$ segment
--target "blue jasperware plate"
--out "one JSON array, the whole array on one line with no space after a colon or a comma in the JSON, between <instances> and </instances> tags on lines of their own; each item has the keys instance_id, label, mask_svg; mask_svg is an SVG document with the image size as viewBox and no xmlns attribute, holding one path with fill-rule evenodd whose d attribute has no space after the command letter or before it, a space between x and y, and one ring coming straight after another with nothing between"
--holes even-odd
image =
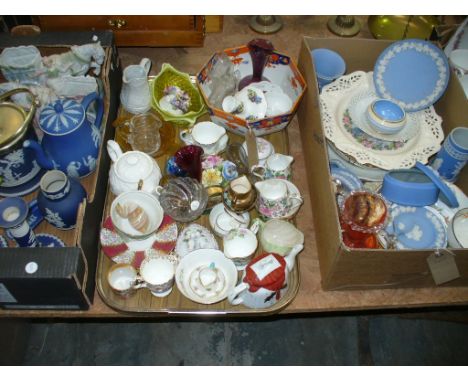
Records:
<instances>
[{"instance_id":1,"label":"blue jasperware plate","mask_svg":"<svg viewBox=\"0 0 468 382\"><path fill-rule=\"evenodd\" d=\"M395 236L397 249L416 249L445 248L447 245L447 227L443 218L438 211L431 207L418 207L402 206L394 204L391 209L391 213L392 219L385 229L388 233Z\"/></svg>"},{"instance_id":2,"label":"blue jasperware plate","mask_svg":"<svg viewBox=\"0 0 468 382\"><path fill-rule=\"evenodd\" d=\"M446 90L449 80L450 73L448 61L443 51L430 42L417 39L408 39L393 43L382 52L376 62L374 69L374 82L377 94L382 98L388 99L399 104L405 110L410 112L422 110L434 104Z\"/></svg>"}]
</instances>

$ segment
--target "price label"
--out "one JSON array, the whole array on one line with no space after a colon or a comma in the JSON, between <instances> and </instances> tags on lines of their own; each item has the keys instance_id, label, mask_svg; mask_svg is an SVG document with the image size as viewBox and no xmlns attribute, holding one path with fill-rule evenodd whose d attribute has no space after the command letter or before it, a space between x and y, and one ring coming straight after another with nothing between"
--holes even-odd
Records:
<instances>
[{"instance_id":1,"label":"price label","mask_svg":"<svg viewBox=\"0 0 468 382\"><path fill-rule=\"evenodd\" d=\"M437 252L430 255L427 260L431 273L436 285L440 285L461 277L455 260L454 255L448 251L443 252Z\"/></svg>"}]
</instances>

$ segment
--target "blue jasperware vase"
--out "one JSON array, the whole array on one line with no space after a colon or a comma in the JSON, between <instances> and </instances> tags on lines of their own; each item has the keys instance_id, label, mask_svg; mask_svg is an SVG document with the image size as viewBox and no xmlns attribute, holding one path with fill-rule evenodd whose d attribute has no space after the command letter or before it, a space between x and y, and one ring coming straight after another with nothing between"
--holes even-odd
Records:
<instances>
[{"instance_id":1,"label":"blue jasperware vase","mask_svg":"<svg viewBox=\"0 0 468 382\"><path fill-rule=\"evenodd\" d=\"M73 178L69 178L64 172L57 170L50 170L42 178L40 184L40 190L37 199L39 209L47 221L58 229L65 230L74 228L76 224L78 210L81 202L86 198L86 191L78 180Z\"/></svg>"}]
</instances>

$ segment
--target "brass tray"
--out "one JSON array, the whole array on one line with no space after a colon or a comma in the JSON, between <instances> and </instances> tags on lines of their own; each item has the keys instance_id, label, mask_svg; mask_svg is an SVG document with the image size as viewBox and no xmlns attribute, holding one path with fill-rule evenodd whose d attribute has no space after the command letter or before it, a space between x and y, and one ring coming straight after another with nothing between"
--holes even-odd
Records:
<instances>
[{"instance_id":1,"label":"brass tray","mask_svg":"<svg viewBox=\"0 0 468 382\"><path fill-rule=\"evenodd\" d=\"M296 257L296 264L293 270L289 272L289 288L279 302L269 308L263 309L252 309L242 305L232 306L226 299L218 303L209 305L195 303L180 293L175 283L173 290L167 297L161 298L154 297L147 288L138 289L131 297L123 298L112 291L107 282L106 276L108 270L113 263L100 249L98 259L96 278L97 290L103 301L112 308L122 312L126 312L156 315L255 315L273 314L285 308L294 298L298 292L300 280L299 263ZM163 174L168 157L174 153L177 148L183 145L179 138L177 129L165 123L161 131L161 136L172 139L170 143L166 142L164 152L156 158ZM288 135L286 129L263 137L273 144L276 152L287 154L289 150ZM109 209L114 197L108 188L103 220L109 215ZM201 217L192 223L197 223L209 228L209 214L205 213ZM230 142L242 142L244 138L228 132ZM131 116L120 110L119 117L120 121ZM179 234L186 224L178 223ZM256 218L256 211L251 210L251 219ZM209 120L209 116L206 114L198 120ZM263 252L260 244L256 255ZM222 241L217 237L219 247L222 248ZM176 129L175 134L170 132L169 129ZM238 279L239 283L242 272L239 272Z\"/></svg>"}]
</instances>

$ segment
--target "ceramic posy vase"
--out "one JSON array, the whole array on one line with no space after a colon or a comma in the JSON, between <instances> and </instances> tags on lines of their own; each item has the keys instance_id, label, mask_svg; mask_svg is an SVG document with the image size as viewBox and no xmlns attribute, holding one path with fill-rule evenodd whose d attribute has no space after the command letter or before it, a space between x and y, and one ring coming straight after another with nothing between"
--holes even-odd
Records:
<instances>
[{"instance_id":1,"label":"ceramic posy vase","mask_svg":"<svg viewBox=\"0 0 468 382\"><path fill-rule=\"evenodd\" d=\"M58 229L65 230L74 228L76 224L78 210L81 202L86 198L86 191L77 179L69 178L61 171L57 170L53 170L47 172L42 178L40 184L40 191L37 198L39 208L44 217L47 221Z\"/></svg>"}]
</instances>

